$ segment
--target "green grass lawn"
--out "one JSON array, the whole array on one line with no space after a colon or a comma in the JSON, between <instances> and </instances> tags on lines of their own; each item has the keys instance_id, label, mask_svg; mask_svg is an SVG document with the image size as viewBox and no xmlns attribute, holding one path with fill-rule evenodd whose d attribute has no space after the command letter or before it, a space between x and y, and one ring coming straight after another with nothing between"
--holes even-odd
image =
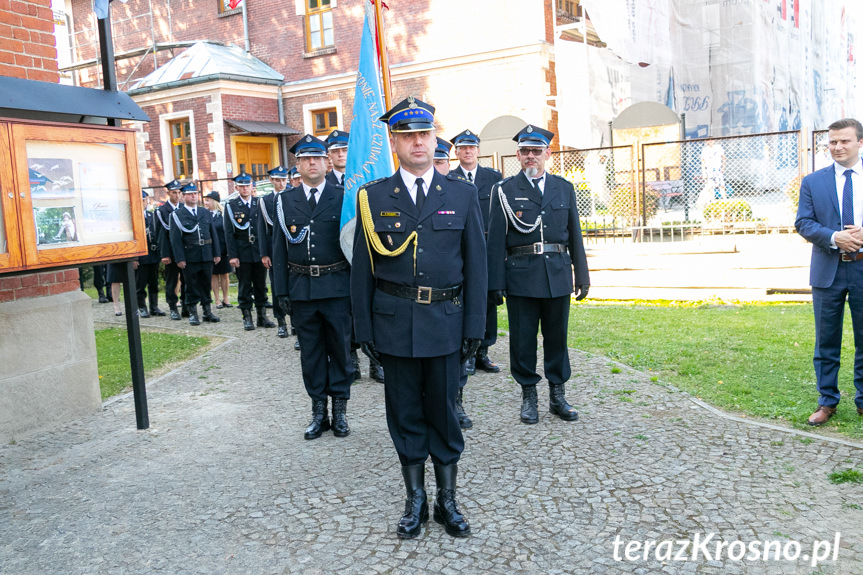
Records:
<instances>
[{"instance_id":1,"label":"green grass lawn","mask_svg":"<svg viewBox=\"0 0 863 575\"><path fill-rule=\"evenodd\" d=\"M570 316L568 342L570 347L611 358L635 369L653 374L657 383L672 385L724 410L771 419L784 419L797 427L811 429L805 422L817 406L818 397L812 360L814 341L814 322L811 304L764 304L718 305L702 302L587 302L573 305ZM853 337L849 314L846 315L840 387L843 397L838 412L825 427L858 438L863 438L863 419L857 414L853 399ZM500 307L499 328L507 330L505 307Z\"/></svg>"},{"instance_id":2,"label":"green grass lawn","mask_svg":"<svg viewBox=\"0 0 863 575\"><path fill-rule=\"evenodd\" d=\"M97 357L101 395L103 400L118 394L131 390L131 374L128 343L126 330L121 328L96 329ZM204 337L197 337L181 334L157 332L141 330L143 360L146 378L165 371L172 366L198 354L211 343L211 339Z\"/></svg>"}]
</instances>

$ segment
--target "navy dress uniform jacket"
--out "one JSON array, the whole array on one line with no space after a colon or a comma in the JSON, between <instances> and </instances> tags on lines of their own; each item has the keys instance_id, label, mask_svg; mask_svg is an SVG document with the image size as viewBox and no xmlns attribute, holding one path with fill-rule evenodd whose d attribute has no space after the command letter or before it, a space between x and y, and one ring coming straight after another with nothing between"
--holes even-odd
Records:
<instances>
[{"instance_id":1,"label":"navy dress uniform jacket","mask_svg":"<svg viewBox=\"0 0 863 575\"><path fill-rule=\"evenodd\" d=\"M473 182L477 189L478 195L483 221L483 227L486 233L488 232L492 186L503 179L502 175L499 171L481 166L477 166L476 178ZM450 172L465 178L467 176L460 166Z\"/></svg>"},{"instance_id":2,"label":"navy dress uniform jacket","mask_svg":"<svg viewBox=\"0 0 863 575\"><path fill-rule=\"evenodd\" d=\"M444 176L435 171L420 214L398 171L393 176L366 185L374 232L388 250L400 247L412 232L417 231L416 272L414 276L414 249L412 244L399 256L391 257L368 251L359 210L353 250L351 290L355 332L357 342L373 341L381 353L401 357L436 357L451 354L460 349L463 338L482 338L484 334L487 293L487 270L485 256L485 244L479 205L473 186L463 179L452 175ZM442 289L462 285L461 294L456 298L426 304L384 293L376 288L376 279L411 287L423 286ZM375 261L372 272L370 256Z\"/></svg>"},{"instance_id":3,"label":"navy dress uniform jacket","mask_svg":"<svg viewBox=\"0 0 863 575\"><path fill-rule=\"evenodd\" d=\"M161 226L158 222L154 213L149 211L144 211L145 229L145 233L148 250L148 254L144 256L140 256L138 260L140 264L158 264L161 260L159 240L160 236Z\"/></svg>"},{"instance_id":4,"label":"navy dress uniform jacket","mask_svg":"<svg viewBox=\"0 0 863 575\"><path fill-rule=\"evenodd\" d=\"M237 258L241 263L261 263L259 249L257 245L256 224L258 217L259 199L253 195L249 199L250 204L248 208L239 196L227 201L223 214L224 222L225 241L227 246L227 254L229 259ZM248 225L247 229L243 230L237 228L234 223L241 227Z\"/></svg>"},{"instance_id":5,"label":"navy dress uniform jacket","mask_svg":"<svg viewBox=\"0 0 863 575\"><path fill-rule=\"evenodd\" d=\"M275 206L277 194L274 192L259 198L259 206L257 222L257 234L258 238L257 245L260 258L268 257L272 258L272 242L274 227L278 225L276 218ZM282 193L291 188L286 188Z\"/></svg>"},{"instance_id":6,"label":"navy dress uniform jacket","mask_svg":"<svg viewBox=\"0 0 863 575\"><path fill-rule=\"evenodd\" d=\"M175 213L183 227L187 229L194 229L197 224L198 228L193 234L184 232L172 222L170 233L170 241L175 262L184 261L188 263L213 262L214 257L218 256L220 252L220 246L214 221L211 213L207 209L200 207L196 208L197 219L184 207L180 207Z\"/></svg>"},{"instance_id":7,"label":"navy dress uniform jacket","mask_svg":"<svg viewBox=\"0 0 863 575\"><path fill-rule=\"evenodd\" d=\"M157 208L155 215L159 229L158 242L160 249L160 256L163 258L171 258L172 264L176 261L173 256L170 237L171 217L171 213L176 209L167 201ZM178 207L183 206L180 203Z\"/></svg>"},{"instance_id":8,"label":"navy dress uniform jacket","mask_svg":"<svg viewBox=\"0 0 863 575\"><path fill-rule=\"evenodd\" d=\"M295 244L289 242L276 213L273 232L273 265L274 295L287 296L293 301L307 301L350 296L350 266L334 272L322 274L318 277L290 272L288 262L305 267L332 265L346 260L339 243L341 213L344 191L342 187L326 183L323 188L320 199L313 212L310 208L302 186L281 192L281 203L284 225L292 238L298 238L308 225L307 235L302 242Z\"/></svg>"},{"instance_id":9,"label":"navy dress uniform jacket","mask_svg":"<svg viewBox=\"0 0 863 575\"><path fill-rule=\"evenodd\" d=\"M571 183L556 175L546 173L544 194L535 189L523 173L505 180L499 184L514 214L530 226L542 215L542 237L538 228L528 235L516 231L504 213L496 186L492 190L488 245L489 290L506 290L508 295L538 298L561 297L572 293L575 285L589 285L589 274L582 237L574 189ZM568 253L531 254L507 256L508 248L530 245L541 241L547 244L562 244L568 247Z\"/></svg>"}]
</instances>

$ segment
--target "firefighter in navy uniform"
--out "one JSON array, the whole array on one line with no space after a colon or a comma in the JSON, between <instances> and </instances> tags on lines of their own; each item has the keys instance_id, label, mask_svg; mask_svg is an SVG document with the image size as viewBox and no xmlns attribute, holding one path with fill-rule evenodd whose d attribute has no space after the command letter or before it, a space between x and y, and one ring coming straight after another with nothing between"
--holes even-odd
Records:
<instances>
[{"instance_id":1,"label":"firefighter in navy uniform","mask_svg":"<svg viewBox=\"0 0 863 575\"><path fill-rule=\"evenodd\" d=\"M206 209L197 205L199 193L194 183L188 183L181 188L184 204L171 214L170 242L174 260L183 272L186 286L186 297L185 304L188 310L190 325L200 325L196 304L201 303L203 310L202 319L213 323L221 320L211 312L211 283L213 264L220 262L220 246L212 214Z\"/></svg>"},{"instance_id":2,"label":"firefighter in navy uniform","mask_svg":"<svg viewBox=\"0 0 863 575\"><path fill-rule=\"evenodd\" d=\"M165 267L165 297L170 313L170 320L181 320L181 314L177 308L178 297L177 292L178 282L180 290L180 301L184 301L185 284L182 272L173 256L170 238L171 213L181 206L180 200L182 184L175 179L165 184L169 198L156 210L155 215L159 225L159 242L161 260Z\"/></svg>"},{"instance_id":3,"label":"firefighter in navy uniform","mask_svg":"<svg viewBox=\"0 0 863 575\"><path fill-rule=\"evenodd\" d=\"M452 148L452 144L446 140L445 140L437 136L436 141L437 142L433 157L433 163L436 170L443 175L449 174L450 170L450 152Z\"/></svg>"},{"instance_id":4,"label":"firefighter in navy uniform","mask_svg":"<svg viewBox=\"0 0 863 575\"><path fill-rule=\"evenodd\" d=\"M490 196L492 186L503 179L500 171L478 165L480 137L470 130L465 130L449 140L454 144L456 156L459 161L459 166L454 169L453 173L464 177L476 186L482 214L484 229L487 236L490 210ZM471 364L471 368L491 373L499 373L501 368L488 357L488 350L497 340L497 318L496 303L493 297L489 297L487 306L486 327L482 343L475 357L468 360Z\"/></svg>"},{"instance_id":5,"label":"firefighter in navy uniform","mask_svg":"<svg viewBox=\"0 0 863 575\"><path fill-rule=\"evenodd\" d=\"M285 190L288 180L289 171L280 165L268 171L268 176L274 191L259 198L259 205L257 225L257 234L260 239L257 243L262 264L268 271L271 287L274 283L272 265L272 242L273 228L275 224L275 205L277 196ZM284 312L279 305L273 305L273 314L277 321L278 327L277 336L281 338L287 338L289 334Z\"/></svg>"},{"instance_id":6,"label":"firefighter in navy uniform","mask_svg":"<svg viewBox=\"0 0 863 575\"><path fill-rule=\"evenodd\" d=\"M537 333L540 323L543 336L544 373L549 383L549 412L566 421L578 420L578 413L565 399L565 384L572 375L566 343L571 294L575 291L577 301L586 297L589 289L589 275L573 185L565 179L545 172L545 162L550 156L549 148L554 133L529 124L513 138L518 144L517 157L522 167L521 172L493 186L488 237L489 290L499 306L506 297L510 334L510 372L522 389L521 422L528 424L538 423L537 393L536 384L542 379L536 370L537 354Z\"/></svg>"},{"instance_id":7,"label":"firefighter in navy uniform","mask_svg":"<svg viewBox=\"0 0 863 575\"><path fill-rule=\"evenodd\" d=\"M458 177L438 173L432 165L435 147L434 108L410 96L379 119L389 124L392 144L401 166L393 176L367 184L358 191L358 222L353 249L351 289L356 337L369 355L378 355L384 369L387 425L400 461L407 494L405 512L397 526L398 538L416 538L429 514L424 482L424 464L431 455L437 488L433 516L451 536L462 537L470 534L470 527L456 504L457 464L465 445L456 410L459 380L465 358L475 353L484 332L487 275L481 213L474 188Z\"/></svg>"},{"instance_id":8,"label":"firefighter in navy uniform","mask_svg":"<svg viewBox=\"0 0 863 575\"><path fill-rule=\"evenodd\" d=\"M333 169L325 175L327 183L345 187L345 174L350 133L345 131L334 130L326 137L327 155L333 165ZM384 383L384 375L382 367L375 357L369 357L369 374L376 382ZM355 381L362 378L357 351L360 346L352 336L351 347L351 361L354 368Z\"/></svg>"},{"instance_id":9,"label":"firefighter in navy uniform","mask_svg":"<svg viewBox=\"0 0 863 575\"><path fill-rule=\"evenodd\" d=\"M257 327L276 328L266 315L265 301L266 297L266 280L267 270L261 259L256 229L259 207L259 199L253 195L252 177L243 171L233 178L235 188L239 195L226 203L223 215L228 257L238 279L238 306L242 312L244 329L248 331L255 329L256 325L252 317L252 306L256 307L257 317Z\"/></svg>"},{"instance_id":10,"label":"firefighter in navy uniform","mask_svg":"<svg viewBox=\"0 0 863 575\"><path fill-rule=\"evenodd\" d=\"M148 210L146 206L150 197L145 191L141 193L145 204L144 213L145 233L148 250L148 255L139 257L135 280L139 317L146 318L153 316L166 316L165 312L158 308L158 298L159 266L161 261L160 250L158 242L159 232L159 226L153 211ZM149 312L147 306L147 299L149 299Z\"/></svg>"},{"instance_id":11,"label":"firefighter in navy uniform","mask_svg":"<svg viewBox=\"0 0 863 575\"><path fill-rule=\"evenodd\" d=\"M305 439L315 439L331 428L335 437L344 437L350 434L346 411L353 380L353 369L349 360L351 331L350 266L340 247L340 222L344 188L325 182L326 148L324 141L306 134L290 150L297 158L303 184L277 197L272 253L275 297L278 304L295 319L305 388L312 401L312 418L304 434ZM332 422L328 419L328 398L332 399Z\"/></svg>"}]
</instances>

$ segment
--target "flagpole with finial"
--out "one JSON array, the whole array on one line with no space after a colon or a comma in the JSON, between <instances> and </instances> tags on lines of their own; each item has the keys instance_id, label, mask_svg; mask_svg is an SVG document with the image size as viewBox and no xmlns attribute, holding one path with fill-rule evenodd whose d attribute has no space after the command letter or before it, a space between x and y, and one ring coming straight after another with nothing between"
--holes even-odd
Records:
<instances>
[{"instance_id":1,"label":"flagpole with finial","mask_svg":"<svg viewBox=\"0 0 863 575\"><path fill-rule=\"evenodd\" d=\"M371 0L375 10L375 38L378 51L378 56L381 72L383 97L386 111L392 109L392 90L390 72L386 44L386 37L384 27L383 8L388 8L383 2L383 0ZM399 163L395 151L392 152L394 166L398 167Z\"/></svg>"}]
</instances>

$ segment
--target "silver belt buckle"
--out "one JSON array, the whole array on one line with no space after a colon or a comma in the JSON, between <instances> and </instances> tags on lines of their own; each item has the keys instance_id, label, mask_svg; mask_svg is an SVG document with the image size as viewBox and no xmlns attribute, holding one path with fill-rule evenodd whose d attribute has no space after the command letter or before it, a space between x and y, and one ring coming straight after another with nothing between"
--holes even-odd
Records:
<instances>
[{"instance_id":1,"label":"silver belt buckle","mask_svg":"<svg viewBox=\"0 0 863 575\"><path fill-rule=\"evenodd\" d=\"M310 275L312 277L320 277L320 266L318 265L311 265L310 267L309 265Z\"/></svg>"},{"instance_id":2,"label":"silver belt buckle","mask_svg":"<svg viewBox=\"0 0 863 575\"><path fill-rule=\"evenodd\" d=\"M541 242L537 242L533 244L533 254L536 255L540 255L544 253L544 244Z\"/></svg>"},{"instance_id":3,"label":"silver belt buckle","mask_svg":"<svg viewBox=\"0 0 863 575\"><path fill-rule=\"evenodd\" d=\"M432 303L432 288L419 286L418 289L416 302L423 304L428 304Z\"/></svg>"},{"instance_id":4,"label":"silver belt buckle","mask_svg":"<svg viewBox=\"0 0 863 575\"><path fill-rule=\"evenodd\" d=\"M197 244L201 246L206 245L206 240L199 240Z\"/></svg>"},{"instance_id":5,"label":"silver belt buckle","mask_svg":"<svg viewBox=\"0 0 863 575\"><path fill-rule=\"evenodd\" d=\"M250 233L248 237L249 239L249 243L254 244L256 240L256 236L255 235Z\"/></svg>"}]
</instances>

